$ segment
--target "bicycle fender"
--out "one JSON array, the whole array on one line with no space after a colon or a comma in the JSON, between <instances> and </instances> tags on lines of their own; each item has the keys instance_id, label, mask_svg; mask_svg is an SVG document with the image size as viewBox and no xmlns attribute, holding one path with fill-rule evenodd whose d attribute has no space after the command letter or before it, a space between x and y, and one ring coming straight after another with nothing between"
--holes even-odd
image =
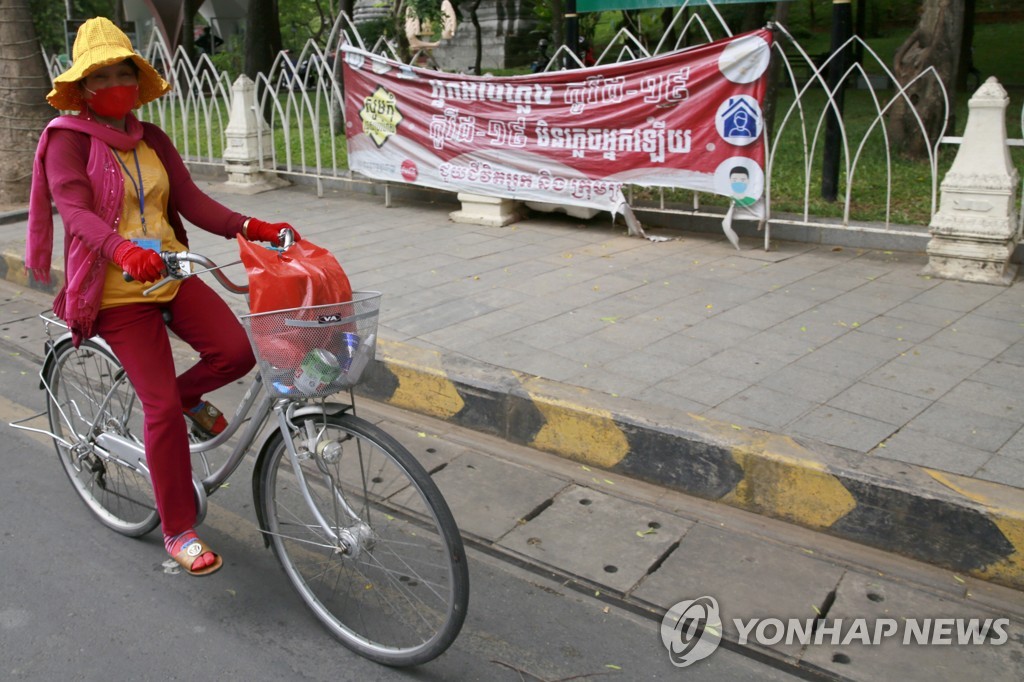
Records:
<instances>
[{"instance_id":1,"label":"bicycle fender","mask_svg":"<svg viewBox=\"0 0 1024 682\"><path fill-rule=\"evenodd\" d=\"M260 482L262 478L264 466L269 457L269 453L284 439L279 430L275 429L265 441L257 457L252 476L252 485L253 501L260 500ZM268 529L262 504L254 504L257 517L258 526L266 548L270 547L270 537L267 532Z\"/></svg>"},{"instance_id":2,"label":"bicycle fender","mask_svg":"<svg viewBox=\"0 0 1024 682\"><path fill-rule=\"evenodd\" d=\"M73 344L71 332L67 332L54 339L47 339L44 343L44 359L42 367L40 371L40 381L39 386L40 390L46 390L45 379L49 373L50 369L58 354L68 345ZM88 339L90 342L99 346L110 353L113 357L117 357L109 345L101 337L95 336Z\"/></svg>"},{"instance_id":3,"label":"bicycle fender","mask_svg":"<svg viewBox=\"0 0 1024 682\"><path fill-rule=\"evenodd\" d=\"M39 375L39 390L46 390L45 377L48 376L56 356L56 349L59 344L51 339L47 339L44 343L44 360Z\"/></svg>"}]
</instances>

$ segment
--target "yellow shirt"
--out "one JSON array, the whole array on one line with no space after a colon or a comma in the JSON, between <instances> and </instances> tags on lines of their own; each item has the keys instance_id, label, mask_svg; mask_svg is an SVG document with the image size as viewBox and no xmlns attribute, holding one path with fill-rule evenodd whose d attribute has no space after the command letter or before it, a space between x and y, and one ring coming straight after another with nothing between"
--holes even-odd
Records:
<instances>
[{"instance_id":1,"label":"yellow shirt","mask_svg":"<svg viewBox=\"0 0 1024 682\"><path fill-rule=\"evenodd\" d=\"M119 234L127 239L142 240L159 240L159 247L154 250L173 251L185 251L185 247L176 239L172 227L167 219L167 205L170 188L167 173L155 151L141 140L134 151L111 150L120 159L124 178L124 198L118 230ZM101 309L139 302L166 302L174 298L180 283L174 282L166 285L149 296L143 296L142 291L152 285L135 282L125 282L120 267L112 262L107 267ZM140 188L143 196L145 226L141 219L139 194ZM146 247L156 246L156 241L144 242L139 245Z\"/></svg>"}]
</instances>

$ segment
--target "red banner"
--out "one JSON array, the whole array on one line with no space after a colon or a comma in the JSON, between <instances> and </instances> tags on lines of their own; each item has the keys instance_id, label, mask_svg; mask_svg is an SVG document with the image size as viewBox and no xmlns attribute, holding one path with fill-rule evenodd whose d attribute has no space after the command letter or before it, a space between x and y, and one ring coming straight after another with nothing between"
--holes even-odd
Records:
<instances>
[{"instance_id":1,"label":"red banner","mask_svg":"<svg viewBox=\"0 0 1024 682\"><path fill-rule=\"evenodd\" d=\"M617 211L624 202L623 185L684 188L731 196L737 205L751 207L763 194L765 153L762 110L772 36L766 29L656 57L583 69L510 77L476 77L419 69L348 46L343 46L349 168L370 177L469 193Z\"/></svg>"}]
</instances>

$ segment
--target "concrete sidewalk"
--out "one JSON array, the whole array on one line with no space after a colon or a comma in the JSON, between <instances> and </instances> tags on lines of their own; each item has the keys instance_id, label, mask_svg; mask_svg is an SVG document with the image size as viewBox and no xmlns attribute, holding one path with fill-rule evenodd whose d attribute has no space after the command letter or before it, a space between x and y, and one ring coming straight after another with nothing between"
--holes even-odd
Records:
<instances>
[{"instance_id":1,"label":"concrete sidewalk","mask_svg":"<svg viewBox=\"0 0 1024 682\"><path fill-rule=\"evenodd\" d=\"M447 207L408 203L386 209L379 197L331 193L320 199L303 187L240 197L210 183L211 194L243 213L295 223L303 236L333 251L357 289L383 291L379 356L363 389L369 396L598 467L792 522L1019 588L1024 585L1024 394L1016 390L1024 378L1024 290L921 278L922 255L781 242L768 254L750 239L738 253L723 238L686 234L661 244L626 236L603 217L590 222L546 215L500 229L451 223ZM24 285L24 219L17 214L4 217L2 276ZM191 247L220 263L237 259L235 244L193 229Z\"/></svg>"}]
</instances>

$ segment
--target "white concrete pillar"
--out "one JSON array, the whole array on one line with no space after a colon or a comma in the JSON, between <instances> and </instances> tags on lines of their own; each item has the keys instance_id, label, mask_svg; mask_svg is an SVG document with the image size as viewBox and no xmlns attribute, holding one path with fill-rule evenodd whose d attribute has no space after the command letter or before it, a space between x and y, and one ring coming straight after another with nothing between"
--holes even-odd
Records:
<instances>
[{"instance_id":1,"label":"white concrete pillar","mask_svg":"<svg viewBox=\"0 0 1024 682\"><path fill-rule=\"evenodd\" d=\"M454 222L499 227L507 225L519 220L518 202L510 199L465 193L458 193L457 197L462 206L461 210L450 213L449 217Z\"/></svg>"},{"instance_id":2,"label":"white concrete pillar","mask_svg":"<svg viewBox=\"0 0 1024 682\"><path fill-rule=\"evenodd\" d=\"M232 86L232 95L229 122L225 130L226 146L223 155L228 178L227 185L238 191L254 193L290 184L273 173L261 169L271 165L270 147L273 143L270 128L256 109L256 84L243 73L236 80ZM260 150L261 135L264 151Z\"/></svg>"},{"instance_id":3,"label":"white concrete pillar","mask_svg":"<svg viewBox=\"0 0 1024 682\"><path fill-rule=\"evenodd\" d=\"M1019 182L1017 172L1011 161L1007 140L1005 113L1010 98L994 76L981 86L969 101L969 115L963 139L953 164L941 183L940 207L930 223L931 238L927 247L929 262L922 274L966 281L1006 285L1012 284L1018 266L1009 262L1019 237L1016 216L1016 193Z\"/></svg>"}]
</instances>

